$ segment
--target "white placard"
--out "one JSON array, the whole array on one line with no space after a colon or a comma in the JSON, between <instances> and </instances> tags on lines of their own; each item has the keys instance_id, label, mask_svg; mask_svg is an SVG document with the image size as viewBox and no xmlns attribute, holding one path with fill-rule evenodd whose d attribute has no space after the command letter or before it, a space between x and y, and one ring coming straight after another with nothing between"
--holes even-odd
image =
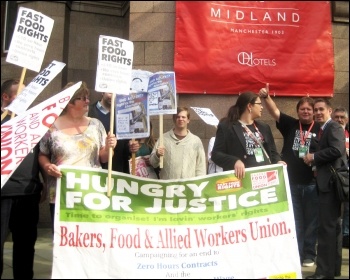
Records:
<instances>
[{"instance_id":1,"label":"white placard","mask_svg":"<svg viewBox=\"0 0 350 280\"><path fill-rule=\"evenodd\" d=\"M31 70L36 72L40 71L45 54L54 24L54 20L37 11L28 8L20 7L18 13L17 21L7 56L6 61Z\"/></svg>"},{"instance_id":2,"label":"white placard","mask_svg":"<svg viewBox=\"0 0 350 280\"><path fill-rule=\"evenodd\" d=\"M18 115L23 114L37 97L46 87L62 70L66 64L62 62L56 61L54 60L35 77L28 86L26 86L18 96L11 103L6 109Z\"/></svg>"},{"instance_id":3,"label":"white placard","mask_svg":"<svg viewBox=\"0 0 350 280\"><path fill-rule=\"evenodd\" d=\"M216 116L215 116L211 110L212 109L207 108L191 107L198 115L203 121L210 125L217 126L219 122L219 121Z\"/></svg>"},{"instance_id":4,"label":"white placard","mask_svg":"<svg viewBox=\"0 0 350 280\"><path fill-rule=\"evenodd\" d=\"M133 42L115 37L100 35L99 40L99 48L96 79L95 90L99 92L108 92L127 95L130 93L130 84L132 72L132 68L134 47Z\"/></svg>"}]
</instances>

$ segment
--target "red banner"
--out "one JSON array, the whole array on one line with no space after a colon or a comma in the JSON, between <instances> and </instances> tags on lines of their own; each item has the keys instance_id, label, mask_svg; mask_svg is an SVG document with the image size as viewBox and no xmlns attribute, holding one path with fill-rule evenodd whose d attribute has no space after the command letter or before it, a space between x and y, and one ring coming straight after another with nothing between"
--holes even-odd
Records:
<instances>
[{"instance_id":1,"label":"red banner","mask_svg":"<svg viewBox=\"0 0 350 280\"><path fill-rule=\"evenodd\" d=\"M333 41L331 31L331 13L330 2L322 1L311 2L307 1L217 1L213 2L199 1L176 1L175 65L177 93L188 94L238 94L244 91L251 90L257 92L268 83L270 84L270 93L279 96L315 96L329 97L333 96L334 66Z\"/></svg>"}]
</instances>

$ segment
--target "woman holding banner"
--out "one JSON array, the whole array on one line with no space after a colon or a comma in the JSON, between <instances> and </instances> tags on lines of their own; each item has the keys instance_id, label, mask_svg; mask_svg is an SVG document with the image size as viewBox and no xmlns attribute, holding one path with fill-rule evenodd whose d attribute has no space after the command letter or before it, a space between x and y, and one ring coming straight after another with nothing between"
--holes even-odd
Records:
<instances>
[{"instance_id":1,"label":"woman holding banner","mask_svg":"<svg viewBox=\"0 0 350 280\"><path fill-rule=\"evenodd\" d=\"M84 81L80 87L74 94L66 107L47 132L40 142L39 163L48 176L47 184L49 189L50 209L52 221L54 226L54 209L56 193L56 180L62 176L58 165L71 165L101 168L101 164L108 161L110 147L115 148L117 141L114 134L106 134L106 131L101 121L95 118L86 117L89 107L89 90ZM64 89L73 85L75 83L68 83Z\"/></svg>"},{"instance_id":2,"label":"woman holding banner","mask_svg":"<svg viewBox=\"0 0 350 280\"><path fill-rule=\"evenodd\" d=\"M263 107L259 96L252 92L244 92L238 98L236 104L230 107L226 116L220 122L217 129L215 142L212 153L212 159L214 163L222 167L224 171L234 170L237 177L241 179L245 174L245 168L253 167L277 163L283 163L277 151L271 129L267 124L255 120L261 117Z\"/></svg>"}]
</instances>

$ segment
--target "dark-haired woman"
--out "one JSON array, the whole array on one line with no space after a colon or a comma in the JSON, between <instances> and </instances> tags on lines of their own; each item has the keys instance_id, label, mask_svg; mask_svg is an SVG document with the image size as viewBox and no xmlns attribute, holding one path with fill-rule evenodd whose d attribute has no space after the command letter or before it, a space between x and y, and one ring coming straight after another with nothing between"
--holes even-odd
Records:
<instances>
[{"instance_id":1,"label":"dark-haired woman","mask_svg":"<svg viewBox=\"0 0 350 280\"><path fill-rule=\"evenodd\" d=\"M230 107L226 116L219 123L216 134L216 139L212 153L212 159L214 163L222 167L224 171L233 170L238 178L243 178L245 174L245 168L254 167L271 164L279 163L283 163L277 150L270 126L267 124L256 120L261 117L263 107L259 95L252 92L244 92L238 98L235 105Z\"/></svg>"}]
</instances>

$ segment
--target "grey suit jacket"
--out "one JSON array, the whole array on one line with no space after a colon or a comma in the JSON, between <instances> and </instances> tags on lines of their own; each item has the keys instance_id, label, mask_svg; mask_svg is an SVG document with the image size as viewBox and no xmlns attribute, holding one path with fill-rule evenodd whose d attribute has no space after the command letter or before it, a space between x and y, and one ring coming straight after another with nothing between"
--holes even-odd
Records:
<instances>
[{"instance_id":1,"label":"grey suit jacket","mask_svg":"<svg viewBox=\"0 0 350 280\"><path fill-rule=\"evenodd\" d=\"M318 151L314 153L314 163L317 169L317 174L316 178L319 191L324 192L329 192L332 187L330 183L331 173L329 169L330 165L331 165L336 169L340 168L343 163L343 159L346 163L345 138L343 128L336 122L331 120L326 126L319 140L319 145Z\"/></svg>"}]
</instances>

